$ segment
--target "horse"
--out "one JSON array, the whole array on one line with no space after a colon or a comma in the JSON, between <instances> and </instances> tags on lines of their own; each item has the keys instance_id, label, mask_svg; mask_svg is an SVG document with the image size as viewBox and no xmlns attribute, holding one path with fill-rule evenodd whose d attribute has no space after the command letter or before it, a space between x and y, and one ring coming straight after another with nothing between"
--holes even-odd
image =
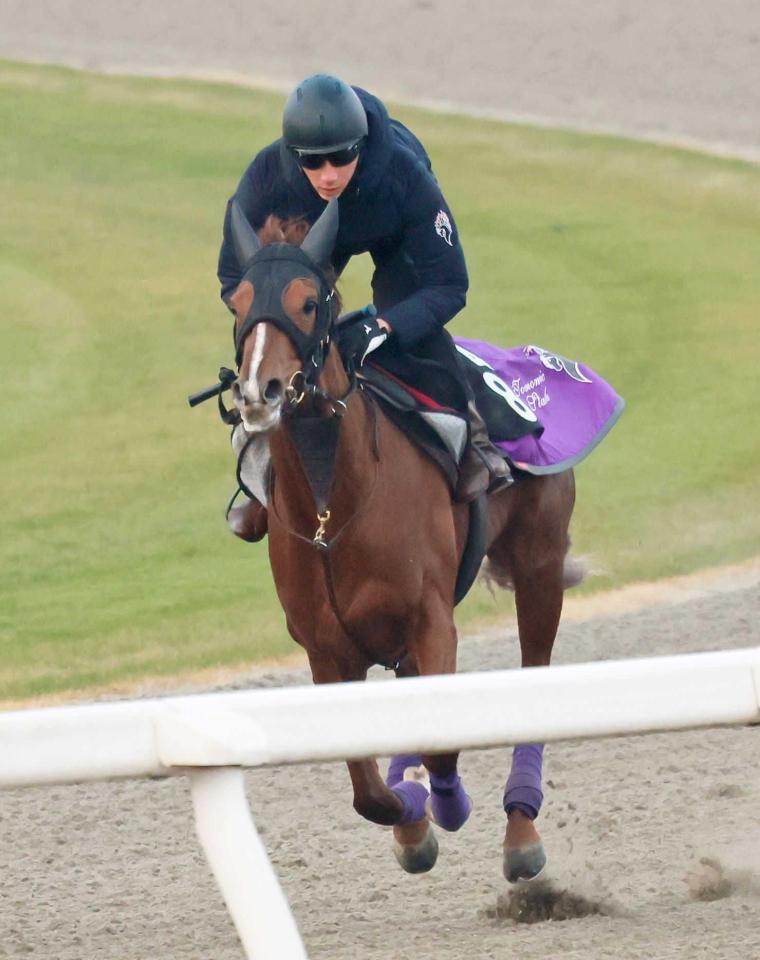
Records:
<instances>
[{"instance_id":1,"label":"horse","mask_svg":"<svg viewBox=\"0 0 760 960\"><path fill-rule=\"evenodd\" d=\"M466 541L469 507L453 501L443 471L388 418L345 366L333 338L339 310L334 280L326 274L337 231L338 201L332 201L300 242L263 243L234 202L232 210L232 235L243 278L227 303L234 313L238 372L231 389L234 405L248 438L267 436L271 459L268 545L273 578L291 637L305 649L315 684L364 680L371 665L385 665L401 677L454 673L456 669L457 637L453 612L457 572ZM493 580L514 590L522 667L549 665L562 609L564 589L580 580L569 554L569 527L575 499L574 475L570 469L556 474L526 477L487 498L486 556ZM356 812L372 822L393 827L395 857L409 873L426 872L435 864L439 845L432 824L450 832L462 828L473 806L457 771L458 754L433 755L392 757L385 781L374 758L347 761ZM505 789L504 875L511 882L537 877L547 856L534 822L541 806L542 744L515 746ZM413 772L420 764L428 772L430 789Z\"/></svg>"}]
</instances>

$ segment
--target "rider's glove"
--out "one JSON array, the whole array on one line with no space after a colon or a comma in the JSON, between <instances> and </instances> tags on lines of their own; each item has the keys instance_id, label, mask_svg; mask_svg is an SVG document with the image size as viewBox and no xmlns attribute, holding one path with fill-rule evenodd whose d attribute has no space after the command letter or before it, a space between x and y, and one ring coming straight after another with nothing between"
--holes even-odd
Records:
<instances>
[{"instance_id":1,"label":"rider's glove","mask_svg":"<svg viewBox=\"0 0 760 960\"><path fill-rule=\"evenodd\" d=\"M337 344L345 363L353 362L357 368L364 363L367 356L382 345L388 339L388 331L381 326L376 319L369 319L352 324L342 331L339 327L337 335Z\"/></svg>"}]
</instances>

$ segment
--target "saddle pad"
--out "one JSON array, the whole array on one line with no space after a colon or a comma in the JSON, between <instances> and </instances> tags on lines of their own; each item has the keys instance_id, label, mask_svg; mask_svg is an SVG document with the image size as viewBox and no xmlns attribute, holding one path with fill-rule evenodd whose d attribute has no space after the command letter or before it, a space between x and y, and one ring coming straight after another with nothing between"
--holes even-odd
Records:
<instances>
[{"instance_id":1,"label":"saddle pad","mask_svg":"<svg viewBox=\"0 0 760 960\"><path fill-rule=\"evenodd\" d=\"M570 468L584 459L606 435L617 421L625 406L624 401L607 382L587 366L537 346L528 345L506 349L481 341L454 337L457 346L481 361L485 372L484 377L490 388L501 395L520 416L533 423L539 421L544 429L539 433L529 433L516 439L500 441L495 444L517 468L534 475L557 473Z\"/></svg>"},{"instance_id":2,"label":"saddle pad","mask_svg":"<svg viewBox=\"0 0 760 960\"><path fill-rule=\"evenodd\" d=\"M431 444L439 447L458 464L466 446L468 431L466 419L462 414L440 404L432 398L406 383L385 369L373 364L365 364L358 373L360 386L370 391L381 403L385 411L401 430L417 442L429 453ZM420 430L420 420L432 429L432 433L424 429Z\"/></svg>"}]
</instances>

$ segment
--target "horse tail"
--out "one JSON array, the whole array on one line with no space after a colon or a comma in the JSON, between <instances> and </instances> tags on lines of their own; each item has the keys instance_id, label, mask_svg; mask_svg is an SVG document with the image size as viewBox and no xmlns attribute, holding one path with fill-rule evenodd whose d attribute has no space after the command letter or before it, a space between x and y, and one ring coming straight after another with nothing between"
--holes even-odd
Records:
<instances>
[{"instance_id":1,"label":"horse tail","mask_svg":"<svg viewBox=\"0 0 760 960\"><path fill-rule=\"evenodd\" d=\"M563 589L568 590L581 584L585 578L589 570L588 564L584 558L571 556L569 550L564 559L563 568Z\"/></svg>"},{"instance_id":2,"label":"horse tail","mask_svg":"<svg viewBox=\"0 0 760 960\"><path fill-rule=\"evenodd\" d=\"M478 579L482 581L493 594L496 588L514 591L514 584L511 572L508 566L501 564L493 557L487 557L484 561L479 572ZM586 558L571 556L569 544L564 558L562 576L562 590L568 590L581 584L589 572L589 564Z\"/></svg>"}]
</instances>

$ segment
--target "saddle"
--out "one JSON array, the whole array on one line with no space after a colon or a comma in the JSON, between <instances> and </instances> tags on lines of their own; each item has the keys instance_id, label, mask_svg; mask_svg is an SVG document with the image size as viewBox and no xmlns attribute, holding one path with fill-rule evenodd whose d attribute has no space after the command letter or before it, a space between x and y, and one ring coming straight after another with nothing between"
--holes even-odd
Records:
<instances>
[{"instance_id":1,"label":"saddle","mask_svg":"<svg viewBox=\"0 0 760 960\"><path fill-rule=\"evenodd\" d=\"M366 363L357 374L358 386L375 399L391 421L436 463L446 479L452 494L457 484L457 466L465 449L468 433L466 417L454 410L441 405L425 394L374 364Z\"/></svg>"},{"instance_id":2,"label":"saddle","mask_svg":"<svg viewBox=\"0 0 760 960\"><path fill-rule=\"evenodd\" d=\"M371 361L364 364L357 374L360 387L376 399L388 417L435 462L444 475L453 494L457 484L458 466L467 444L469 428L466 414L442 403L388 370ZM464 368L476 399L477 407L486 424L489 437L494 442L514 441L531 434L540 435L544 429L537 417L527 420L515 411L504 395L490 388L475 358L460 349ZM511 458L501 449L506 460Z\"/></svg>"}]
</instances>

